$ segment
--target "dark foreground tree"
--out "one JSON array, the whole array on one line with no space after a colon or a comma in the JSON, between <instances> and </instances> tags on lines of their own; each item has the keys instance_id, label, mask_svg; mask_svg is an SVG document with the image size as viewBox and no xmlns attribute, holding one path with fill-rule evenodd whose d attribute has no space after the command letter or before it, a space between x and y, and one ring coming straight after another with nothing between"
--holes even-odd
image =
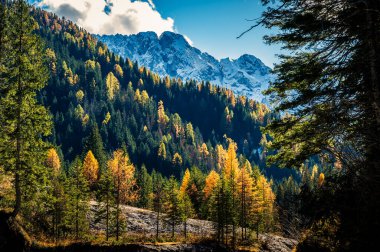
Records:
<instances>
[{"instance_id":1,"label":"dark foreground tree","mask_svg":"<svg viewBox=\"0 0 380 252\"><path fill-rule=\"evenodd\" d=\"M269 160L277 163L284 167L298 167L309 157L318 154L327 154L331 163L338 163L338 168L327 177L317 196L304 193L316 210L308 209L314 224L329 219L334 215L336 229L334 246L340 249L361 250L369 250L377 243L375 230L379 230L380 168L380 21L380 0L280 0L276 1L262 0L267 8L258 22L266 27L279 29L278 34L266 37L267 43L282 43L284 49L290 50L293 54L280 56L281 60L274 70L278 77L267 92L276 96L279 111L290 111L292 115L281 118L271 124L267 129L274 139L272 147L278 151Z\"/></svg>"},{"instance_id":2,"label":"dark foreground tree","mask_svg":"<svg viewBox=\"0 0 380 252\"><path fill-rule=\"evenodd\" d=\"M47 69L44 64L43 55L43 48L39 38L33 32L37 26L34 20L29 14L29 6L23 1L19 0L6 7L6 11L2 15L8 26L3 27L3 20L1 20L2 46L1 56L0 111L1 116L0 139L0 165L13 172L16 197L13 215L17 215L21 211L23 195L34 193L37 188L36 183L41 180L44 172L43 162L46 154L47 146L42 137L50 134L51 124L50 117L46 109L36 101L36 93L44 87L47 81ZM4 9L3 2L1 8Z\"/></svg>"}]
</instances>

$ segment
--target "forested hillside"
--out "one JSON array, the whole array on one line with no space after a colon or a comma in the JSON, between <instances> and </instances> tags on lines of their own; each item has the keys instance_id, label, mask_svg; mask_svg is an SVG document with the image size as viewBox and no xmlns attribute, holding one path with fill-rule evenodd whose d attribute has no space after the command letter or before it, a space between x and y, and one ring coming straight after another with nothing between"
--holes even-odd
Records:
<instances>
[{"instance_id":1,"label":"forested hillside","mask_svg":"<svg viewBox=\"0 0 380 252\"><path fill-rule=\"evenodd\" d=\"M143 67L110 52L105 45L99 42L88 33L71 22L41 10L34 10L33 14L39 25L38 33L45 41L51 74L48 85L41 93L41 102L50 109L54 122L54 131L50 141L59 147L65 160L71 161L78 155L82 156L91 149L103 168L106 156L116 149L121 147L125 144L132 161L140 166L144 163L150 171L154 168L167 175L174 174L178 177L183 174L186 167L198 166L204 172L212 170L216 165L216 147L219 143L225 146L227 137L231 138L238 144L238 152L246 156L252 163L264 168L265 151L262 146L268 140L260 133L260 127L264 126L275 117L266 106L242 96L237 97L229 90L207 83L191 81L183 82L179 79L161 78Z\"/></svg>"}]
</instances>

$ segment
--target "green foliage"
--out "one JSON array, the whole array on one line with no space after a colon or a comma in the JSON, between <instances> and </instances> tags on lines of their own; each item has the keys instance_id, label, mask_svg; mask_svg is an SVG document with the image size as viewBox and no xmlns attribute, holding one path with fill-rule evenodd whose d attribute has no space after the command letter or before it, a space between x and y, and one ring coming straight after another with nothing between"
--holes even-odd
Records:
<instances>
[{"instance_id":1,"label":"green foliage","mask_svg":"<svg viewBox=\"0 0 380 252\"><path fill-rule=\"evenodd\" d=\"M172 227L172 237L174 237L174 228L176 224L180 223L183 217L183 213L184 207L183 202L181 199L178 186L178 183L174 177L175 176L171 176L164 186L164 199L163 206L167 215Z\"/></svg>"},{"instance_id":2,"label":"green foliage","mask_svg":"<svg viewBox=\"0 0 380 252\"><path fill-rule=\"evenodd\" d=\"M14 211L15 216L22 208L22 196L28 194L28 197L35 193L40 183L44 184L46 177L42 162L46 153L47 144L42 137L48 136L51 132L51 121L47 110L37 102L36 95L46 84L48 76L43 57L44 53L43 47L39 37L33 33L36 26L34 19L29 14L29 6L23 1L17 1L5 9L5 22L1 29L2 34L0 68L1 66L0 77L1 81L0 90L1 94L0 103L1 126L0 131L0 148L1 158L0 165L13 173L15 179L16 199Z\"/></svg>"},{"instance_id":3,"label":"green foliage","mask_svg":"<svg viewBox=\"0 0 380 252\"><path fill-rule=\"evenodd\" d=\"M148 209L153 209L153 185L152 178L148 172L144 164L142 166L138 173L137 181L137 185L139 188L139 197L137 206Z\"/></svg>"},{"instance_id":4,"label":"green foliage","mask_svg":"<svg viewBox=\"0 0 380 252\"><path fill-rule=\"evenodd\" d=\"M106 170L106 154L104 149L104 145L99 131L98 126L95 122L91 127L91 131L89 133L88 137L84 139L84 143L83 152L85 154L89 151L91 150L99 164L99 170L100 174L99 175Z\"/></svg>"},{"instance_id":5,"label":"green foliage","mask_svg":"<svg viewBox=\"0 0 380 252\"><path fill-rule=\"evenodd\" d=\"M373 231L379 229L380 224L379 201L380 149L380 79L379 64L380 60L378 39L380 35L380 12L379 1L371 0L358 1L342 0L305 1L287 0L276 1L275 6L269 5L270 1L264 0L268 6L267 11L263 13L260 23L269 28L276 28L280 32L266 37L267 43L281 43L285 49L291 50L291 54L280 56L281 62L274 67L277 78L271 85L267 93L274 96L278 104L277 111L291 111L293 115L285 115L272 123L265 129L273 137L272 148L277 150L268 160L284 167L300 167L308 158L318 155L323 156L327 154L329 163L340 162L344 168L324 178L325 184L332 187L324 192L329 200L319 201L320 205L305 212L317 223L322 219L328 219L334 214L341 215L337 250L373 250L377 245L377 238ZM305 195L312 199L314 193L316 198L322 197L318 191L305 187ZM337 182L333 186L327 180ZM346 195L350 195L350 199L345 202ZM338 201L342 204L331 204Z\"/></svg>"},{"instance_id":6,"label":"green foliage","mask_svg":"<svg viewBox=\"0 0 380 252\"><path fill-rule=\"evenodd\" d=\"M68 176L64 184L67 201L67 208L65 212L64 221L64 229L71 234L75 234L75 238L79 238L83 236L88 231L89 227L89 223L87 218L87 214L89 210L89 185L84 175L83 170L82 164L79 158L76 158L72 164L69 168L68 172Z\"/></svg>"},{"instance_id":7,"label":"green foliage","mask_svg":"<svg viewBox=\"0 0 380 252\"><path fill-rule=\"evenodd\" d=\"M110 238L112 222L113 218L112 218L115 214L115 206L114 191L115 191L114 187L112 174L110 172L108 168L107 171L102 174L98 183L98 188L96 192L96 196L98 203L95 212L95 218L94 223L101 223L105 224L106 230L106 240Z\"/></svg>"}]
</instances>

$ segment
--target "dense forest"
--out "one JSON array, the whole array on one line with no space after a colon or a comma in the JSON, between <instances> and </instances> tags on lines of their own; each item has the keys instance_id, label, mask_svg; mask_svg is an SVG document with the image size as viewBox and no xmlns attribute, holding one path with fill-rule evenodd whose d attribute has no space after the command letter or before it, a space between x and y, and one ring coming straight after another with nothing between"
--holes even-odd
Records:
<instances>
[{"instance_id":1,"label":"dense forest","mask_svg":"<svg viewBox=\"0 0 380 252\"><path fill-rule=\"evenodd\" d=\"M264 126L276 117L264 104L258 103L243 96L236 97L232 91L209 83L197 83L191 80L184 83L179 79L162 78L128 59L123 59L109 51L106 46L99 42L88 33L71 22L41 10L34 10L33 14L39 25L38 35L45 41L51 74L48 85L41 91L41 101L53 115L54 129L49 141L59 147L65 160L71 161L78 155L83 156L91 148L104 169L105 156L125 144L132 161L140 167L144 162L150 172L154 167L165 175L182 175L186 167L197 166L204 172L210 171L216 164L215 152L218 144L226 145L226 138L231 138L237 143L239 153L247 157L249 161L263 169L265 165L264 158L266 151L263 147L267 141L267 136L261 134L260 127ZM176 152L182 160L178 167L172 162ZM277 177L282 178L287 172L277 170L271 171Z\"/></svg>"},{"instance_id":2,"label":"dense forest","mask_svg":"<svg viewBox=\"0 0 380 252\"><path fill-rule=\"evenodd\" d=\"M378 226L379 120L379 82L377 78L379 43L370 39L379 35L379 14L368 10L379 10L379 2L367 0L363 5L346 0L332 1L278 1L278 8L267 7L261 19L246 32L258 25L280 28L279 34L266 38L268 43L284 43L286 49L298 52L290 56L281 56L282 62L274 67L277 78L266 93L273 95L277 106L274 110L244 96L236 96L232 90L209 83L161 77L136 63L112 53L92 35L69 20L29 5L24 1L1 1L0 46L0 183L0 224L4 214L9 216L10 223L31 236L41 246L75 242L99 242L110 245L128 242L146 242L146 236L132 237L127 226L126 204L154 212L154 236L147 241L199 241L206 237L196 237L188 229L190 219L208 220L213 226L212 240L231 250L244 246L257 247L260 234L276 233L299 241L297 251L356 251L374 246L374 234L368 231ZM358 17L346 23L347 12ZM162 223L168 226L169 233L162 232ZM341 11L340 4L348 4Z\"/></svg>"}]
</instances>

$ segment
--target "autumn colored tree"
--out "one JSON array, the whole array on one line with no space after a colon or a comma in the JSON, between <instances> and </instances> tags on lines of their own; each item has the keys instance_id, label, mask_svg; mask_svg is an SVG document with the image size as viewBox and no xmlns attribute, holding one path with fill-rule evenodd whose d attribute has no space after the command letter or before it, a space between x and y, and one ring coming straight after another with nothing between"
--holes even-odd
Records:
<instances>
[{"instance_id":1,"label":"autumn colored tree","mask_svg":"<svg viewBox=\"0 0 380 252\"><path fill-rule=\"evenodd\" d=\"M60 172L61 164L59 157L55 149L56 148L50 148L47 153L46 161L45 162L47 167L49 167L53 172L55 176L58 176Z\"/></svg>"},{"instance_id":2,"label":"autumn colored tree","mask_svg":"<svg viewBox=\"0 0 380 252\"><path fill-rule=\"evenodd\" d=\"M205 167L207 163L207 157L208 157L210 153L209 153L207 145L205 143L201 143L203 144L199 147L199 151L200 157L199 157L201 161L201 165L202 165L204 169L202 170L206 170Z\"/></svg>"},{"instance_id":3,"label":"autumn colored tree","mask_svg":"<svg viewBox=\"0 0 380 252\"><path fill-rule=\"evenodd\" d=\"M53 207L53 234L56 240L59 236L59 228L62 216L63 208L63 204L64 193L63 188L59 179L61 171L61 163L58 155L55 148L50 148L47 153L45 164L50 170L51 177L50 177L53 189L52 195Z\"/></svg>"},{"instance_id":4,"label":"autumn colored tree","mask_svg":"<svg viewBox=\"0 0 380 252\"><path fill-rule=\"evenodd\" d=\"M191 180L190 179L190 175L191 177L189 169L186 169L186 170L182 179L182 182L180 188L180 192L181 194L185 194L187 191L189 187L189 184Z\"/></svg>"},{"instance_id":5,"label":"autumn colored tree","mask_svg":"<svg viewBox=\"0 0 380 252\"><path fill-rule=\"evenodd\" d=\"M160 100L158 103L158 110L157 112L158 116L158 120L157 120L159 127L162 133L164 129L165 129L167 124L169 121L169 117L166 115L164 105L162 101Z\"/></svg>"},{"instance_id":6,"label":"autumn colored tree","mask_svg":"<svg viewBox=\"0 0 380 252\"><path fill-rule=\"evenodd\" d=\"M98 162L94 156L91 150L89 150L85 158L84 157L83 165L84 175L90 184L91 185L93 185L98 180L99 166Z\"/></svg>"},{"instance_id":7,"label":"autumn colored tree","mask_svg":"<svg viewBox=\"0 0 380 252\"><path fill-rule=\"evenodd\" d=\"M244 240L248 238L247 233L247 229L249 220L253 218L251 210L252 205L254 200L253 195L253 179L251 175L252 173L252 169L250 164L248 160L245 160L239 172L237 179L237 192L238 190L237 197L239 202L240 214L241 239Z\"/></svg>"},{"instance_id":8,"label":"autumn colored tree","mask_svg":"<svg viewBox=\"0 0 380 252\"><path fill-rule=\"evenodd\" d=\"M158 153L158 157L162 159L163 160L167 159L166 158L166 150L165 143L163 142L161 142L159 146Z\"/></svg>"},{"instance_id":9,"label":"autumn colored tree","mask_svg":"<svg viewBox=\"0 0 380 252\"><path fill-rule=\"evenodd\" d=\"M107 97L108 95L109 100L113 100L115 96L115 94L119 91L120 87L120 85L119 80L114 76L115 75L111 72L110 71L106 77Z\"/></svg>"},{"instance_id":10,"label":"autumn colored tree","mask_svg":"<svg viewBox=\"0 0 380 252\"><path fill-rule=\"evenodd\" d=\"M194 130L192 125L191 123L187 123L186 125L186 129L185 131L187 140L190 144L194 144L195 140L194 134Z\"/></svg>"},{"instance_id":11,"label":"autumn colored tree","mask_svg":"<svg viewBox=\"0 0 380 252\"><path fill-rule=\"evenodd\" d=\"M253 221L252 225L256 230L256 236L258 237L260 231L264 232L273 225L274 206L275 196L271 188L270 184L264 176L260 173L259 169L256 165L253 170L253 176L254 180L253 187L253 202L251 210L253 215L252 221Z\"/></svg>"},{"instance_id":12,"label":"autumn colored tree","mask_svg":"<svg viewBox=\"0 0 380 252\"><path fill-rule=\"evenodd\" d=\"M176 152L173 157L172 162L172 164L175 169L175 171L178 171L182 165L183 160L182 159L181 155L180 154Z\"/></svg>"},{"instance_id":13,"label":"autumn colored tree","mask_svg":"<svg viewBox=\"0 0 380 252\"><path fill-rule=\"evenodd\" d=\"M118 77L123 78L123 76L124 74L122 69L120 65L119 64L115 64L114 67L115 72Z\"/></svg>"},{"instance_id":14,"label":"autumn colored tree","mask_svg":"<svg viewBox=\"0 0 380 252\"><path fill-rule=\"evenodd\" d=\"M226 223L232 225L232 245L234 248L236 241L236 226L238 222L237 204L237 200L236 195L238 184L237 186L236 180L238 175L239 169L239 165L236 152L237 148L237 144L230 139L227 139L229 142L228 148L226 153L225 162L222 172L223 174L223 178L225 185L225 193L227 206L226 207ZM228 231L228 227L226 227L226 238Z\"/></svg>"},{"instance_id":15,"label":"autumn colored tree","mask_svg":"<svg viewBox=\"0 0 380 252\"><path fill-rule=\"evenodd\" d=\"M190 198L188 193L190 185L191 179L190 171L187 168L186 170L182 180L179 193L180 201L182 208L181 215L181 219L184 224L184 232L185 240L187 237L187 219L193 217L194 213L193 205Z\"/></svg>"},{"instance_id":16,"label":"autumn colored tree","mask_svg":"<svg viewBox=\"0 0 380 252\"><path fill-rule=\"evenodd\" d=\"M115 191L116 213L116 240L118 240L122 230L120 230L120 220L124 217L120 209L120 204L127 204L133 202L137 199L137 193L135 189L136 183L135 177L134 175L135 171L135 167L130 161L128 154L120 149L113 152L113 157L108 162L108 166L112 174L114 182Z\"/></svg>"},{"instance_id":17,"label":"autumn colored tree","mask_svg":"<svg viewBox=\"0 0 380 252\"><path fill-rule=\"evenodd\" d=\"M203 189L204 194L203 205L203 211L205 216L209 219L215 221L217 221L217 197L216 199L219 190L218 186L219 186L220 177L218 173L216 171L212 170L207 176L205 181L205 185Z\"/></svg>"}]
</instances>

